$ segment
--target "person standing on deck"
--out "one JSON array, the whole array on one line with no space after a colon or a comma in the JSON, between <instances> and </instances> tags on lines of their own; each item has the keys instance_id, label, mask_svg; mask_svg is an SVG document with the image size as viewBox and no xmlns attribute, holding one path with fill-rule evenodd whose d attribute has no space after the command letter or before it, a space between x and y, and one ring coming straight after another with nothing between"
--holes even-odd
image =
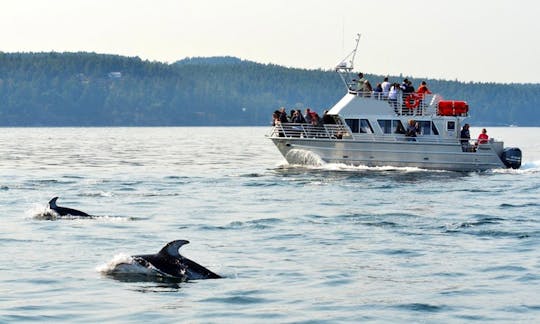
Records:
<instances>
[{"instance_id":1,"label":"person standing on deck","mask_svg":"<svg viewBox=\"0 0 540 324\"><path fill-rule=\"evenodd\" d=\"M424 108L424 99L426 94L431 94L432 92L428 89L427 84L425 81L422 81L421 84L416 91L417 94L419 99L419 110L420 112L423 106Z\"/></svg>"},{"instance_id":2,"label":"person standing on deck","mask_svg":"<svg viewBox=\"0 0 540 324\"><path fill-rule=\"evenodd\" d=\"M366 80L367 81L364 77L363 73L359 71L358 75L358 79L354 79L351 81L357 82L357 87L356 89L357 95L362 96L362 92L364 88L364 84Z\"/></svg>"},{"instance_id":3,"label":"person standing on deck","mask_svg":"<svg viewBox=\"0 0 540 324\"><path fill-rule=\"evenodd\" d=\"M425 81L422 81L421 84L417 90L416 93L421 95L421 99L423 99L425 94L431 94L432 92L428 89L427 84Z\"/></svg>"},{"instance_id":4,"label":"person standing on deck","mask_svg":"<svg viewBox=\"0 0 540 324\"><path fill-rule=\"evenodd\" d=\"M382 89L383 99L385 100L388 98L391 85L391 84L389 81L388 77L385 77L381 85Z\"/></svg>"},{"instance_id":5,"label":"person standing on deck","mask_svg":"<svg viewBox=\"0 0 540 324\"><path fill-rule=\"evenodd\" d=\"M470 142L469 144L470 137L469 124L466 123L463 127L460 133L460 139L463 151L466 152L470 151Z\"/></svg>"}]
</instances>

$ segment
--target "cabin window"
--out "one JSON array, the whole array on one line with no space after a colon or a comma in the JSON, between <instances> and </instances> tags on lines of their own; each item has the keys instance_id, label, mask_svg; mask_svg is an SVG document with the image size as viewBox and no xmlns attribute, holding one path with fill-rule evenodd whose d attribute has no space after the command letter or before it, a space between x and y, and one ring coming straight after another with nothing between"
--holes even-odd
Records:
<instances>
[{"instance_id":1,"label":"cabin window","mask_svg":"<svg viewBox=\"0 0 540 324\"><path fill-rule=\"evenodd\" d=\"M405 130L400 120L378 120L379 125L382 130L384 134L393 134L391 133L400 134L404 134Z\"/></svg>"},{"instance_id":2,"label":"cabin window","mask_svg":"<svg viewBox=\"0 0 540 324\"><path fill-rule=\"evenodd\" d=\"M435 126L435 125L430 122L432 121L418 121L418 123L420 130L421 134L426 135L439 135L438 131Z\"/></svg>"},{"instance_id":3,"label":"cabin window","mask_svg":"<svg viewBox=\"0 0 540 324\"><path fill-rule=\"evenodd\" d=\"M448 121L447 124L447 131L455 131L456 124L455 121Z\"/></svg>"},{"instance_id":4,"label":"cabin window","mask_svg":"<svg viewBox=\"0 0 540 324\"><path fill-rule=\"evenodd\" d=\"M367 119L346 119L346 123L350 128L352 133L373 133L373 129Z\"/></svg>"},{"instance_id":5,"label":"cabin window","mask_svg":"<svg viewBox=\"0 0 540 324\"><path fill-rule=\"evenodd\" d=\"M352 133L359 133L359 120L357 119L347 119L345 120L347 124L351 130Z\"/></svg>"},{"instance_id":6,"label":"cabin window","mask_svg":"<svg viewBox=\"0 0 540 324\"><path fill-rule=\"evenodd\" d=\"M390 120L378 120L378 123L384 134L391 134L392 132L392 121Z\"/></svg>"},{"instance_id":7,"label":"cabin window","mask_svg":"<svg viewBox=\"0 0 540 324\"><path fill-rule=\"evenodd\" d=\"M434 123L432 123L432 131L433 135L439 135L439 133Z\"/></svg>"},{"instance_id":8,"label":"cabin window","mask_svg":"<svg viewBox=\"0 0 540 324\"><path fill-rule=\"evenodd\" d=\"M393 120L393 125L394 133L399 134L405 134L406 132L406 131L401 121L402 120Z\"/></svg>"},{"instance_id":9,"label":"cabin window","mask_svg":"<svg viewBox=\"0 0 540 324\"><path fill-rule=\"evenodd\" d=\"M366 119L360 119L360 133L373 133L373 129L370 124L368 120Z\"/></svg>"}]
</instances>

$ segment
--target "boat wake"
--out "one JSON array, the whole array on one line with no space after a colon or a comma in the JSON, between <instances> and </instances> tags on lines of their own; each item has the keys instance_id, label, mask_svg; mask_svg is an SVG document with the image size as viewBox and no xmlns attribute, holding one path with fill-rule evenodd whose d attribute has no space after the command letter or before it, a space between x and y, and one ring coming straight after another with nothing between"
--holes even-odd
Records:
<instances>
[{"instance_id":1,"label":"boat wake","mask_svg":"<svg viewBox=\"0 0 540 324\"><path fill-rule=\"evenodd\" d=\"M328 163L321 159L321 157L315 153L310 151L298 149L292 149L287 154L286 158L289 162L285 161L278 166L281 168L296 168L309 169L321 171L348 171L352 172L367 171L388 171L411 172L450 172L445 170L431 170L414 167L381 166L353 165L341 163Z\"/></svg>"},{"instance_id":2,"label":"boat wake","mask_svg":"<svg viewBox=\"0 0 540 324\"><path fill-rule=\"evenodd\" d=\"M526 162L523 162L520 168L518 169L495 169L491 171L494 173L515 174L532 174L539 173L540 171L540 161L530 161Z\"/></svg>"},{"instance_id":3,"label":"boat wake","mask_svg":"<svg viewBox=\"0 0 540 324\"><path fill-rule=\"evenodd\" d=\"M322 169L329 171L350 171L354 172L363 171L380 171L378 172L394 171L406 173L417 172L431 172L429 173L438 172L449 172L444 170L432 170L424 169L416 167L407 167L385 166L371 166L361 165L357 166L344 164L340 163L327 163L319 167Z\"/></svg>"}]
</instances>

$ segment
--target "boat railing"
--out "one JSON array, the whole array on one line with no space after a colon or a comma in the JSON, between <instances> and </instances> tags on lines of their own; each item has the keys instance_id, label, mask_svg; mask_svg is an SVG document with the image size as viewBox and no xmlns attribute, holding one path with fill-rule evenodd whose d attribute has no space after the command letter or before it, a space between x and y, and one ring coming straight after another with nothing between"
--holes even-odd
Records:
<instances>
[{"instance_id":1,"label":"boat railing","mask_svg":"<svg viewBox=\"0 0 540 324\"><path fill-rule=\"evenodd\" d=\"M341 139L351 135L349 135L347 126L338 124L329 124L317 125L297 123L280 123L273 127L269 135L271 137L303 138L339 139Z\"/></svg>"},{"instance_id":2,"label":"boat railing","mask_svg":"<svg viewBox=\"0 0 540 324\"><path fill-rule=\"evenodd\" d=\"M395 98L390 98L382 92L368 91L370 92L362 91L349 90L349 93L361 97L373 100L379 100L386 101L394 110L397 115L426 116L433 116L438 115L438 104L441 100L441 96L436 94L401 93Z\"/></svg>"},{"instance_id":3,"label":"boat railing","mask_svg":"<svg viewBox=\"0 0 540 324\"><path fill-rule=\"evenodd\" d=\"M459 143L455 138L442 138L438 136L420 135L416 137L409 137L404 134L392 134L395 136L382 135L378 135L371 133L351 133L347 125L335 124L318 125L295 123L279 123L271 128L268 137L295 138L318 139L329 139L358 140L380 142L386 142L390 141L399 142L408 141L406 142L433 143L455 145ZM464 147L462 151L474 151ZM472 140L470 147L474 146ZM486 149L489 145L485 144Z\"/></svg>"},{"instance_id":4,"label":"boat railing","mask_svg":"<svg viewBox=\"0 0 540 324\"><path fill-rule=\"evenodd\" d=\"M382 135L378 135L371 133L350 133L349 129L346 125L336 124L317 125L297 123L280 123L271 128L270 132L267 136L271 137L294 138L319 139L361 139L365 141L375 141L373 142L392 141L398 142L407 141L429 143L431 142L452 144L456 144L456 139L447 139L436 136L428 136L408 137L403 134L394 134L394 136Z\"/></svg>"}]
</instances>

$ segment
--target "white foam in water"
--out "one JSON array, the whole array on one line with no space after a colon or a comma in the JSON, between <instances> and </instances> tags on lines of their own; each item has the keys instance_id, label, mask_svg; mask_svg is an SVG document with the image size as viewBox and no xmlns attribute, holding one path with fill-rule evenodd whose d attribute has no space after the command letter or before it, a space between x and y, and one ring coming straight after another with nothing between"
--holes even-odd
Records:
<instances>
[{"instance_id":1,"label":"white foam in water","mask_svg":"<svg viewBox=\"0 0 540 324\"><path fill-rule=\"evenodd\" d=\"M46 206L38 204L33 204L32 207L25 212L26 216L30 218L34 217L37 215L42 215L50 211L50 209Z\"/></svg>"},{"instance_id":2,"label":"white foam in water","mask_svg":"<svg viewBox=\"0 0 540 324\"><path fill-rule=\"evenodd\" d=\"M540 161L531 161L529 162L524 162L519 169L495 169L494 168L493 173L499 173L518 174L527 174L536 173L540 172Z\"/></svg>"},{"instance_id":3,"label":"white foam in water","mask_svg":"<svg viewBox=\"0 0 540 324\"><path fill-rule=\"evenodd\" d=\"M529 170L540 171L540 161L532 161L530 162L526 162L521 166L520 170Z\"/></svg>"},{"instance_id":4,"label":"white foam in water","mask_svg":"<svg viewBox=\"0 0 540 324\"><path fill-rule=\"evenodd\" d=\"M129 255L122 253L114 256L112 260L111 260L107 263L96 267L97 271L105 274L110 273L116 270L119 265L123 264L132 265L133 261L133 258Z\"/></svg>"},{"instance_id":5,"label":"white foam in water","mask_svg":"<svg viewBox=\"0 0 540 324\"><path fill-rule=\"evenodd\" d=\"M295 149L291 149L287 154L288 160L293 162L291 164L295 164L310 166L320 166L326 163L318 155L310 151Z\"/></svg>"},{"instance_id":6,"label":"white foam in water","mask_svg":"<svg viewBox=\"0 0 540 324\"><path fill-rule=\"evenodd\" d=\"M59 216L55 211L50 209L48 205L37 204L33 204L32 207L25 212L25 217L30 218L39 219L54 220L58 218Z\"/></svg>"},{"instance_id":7,"label":"white foam in water","mask_svg":"<svg viewBox=\"0 0 540 324\"><path fill-rule=\"evenodd\" d=\"M416 167L407 167L385 166L375 166L357 165L359 166L337 163L328 163L321 166L322 169L332 171L364 171L368 170L381 171L391 171L414 172L423 172L421 171L437 172L437 170L429 170ZM441 170L442 173L447 171Z\"/></svg>"}]
</instances>

